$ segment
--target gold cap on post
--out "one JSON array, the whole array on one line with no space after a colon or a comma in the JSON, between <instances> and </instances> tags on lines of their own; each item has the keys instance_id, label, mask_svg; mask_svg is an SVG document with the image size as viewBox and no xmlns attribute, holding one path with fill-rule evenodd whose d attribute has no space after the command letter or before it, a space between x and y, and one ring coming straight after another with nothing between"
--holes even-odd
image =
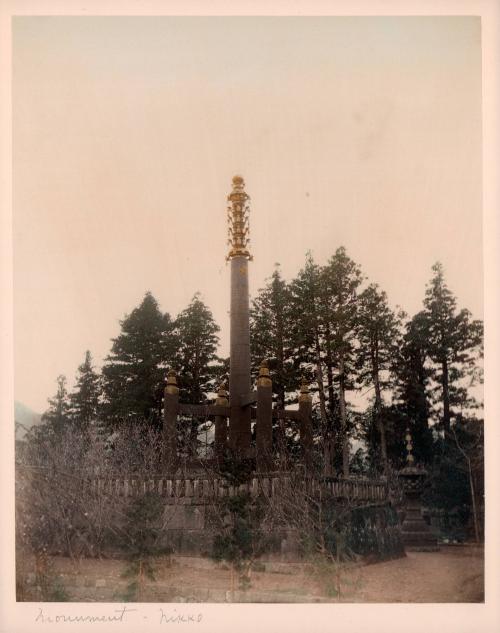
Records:
<instances>
[{"instance_id":1,"label":"gold cap on post","mask_svg":"<svg viewBox=\"0 0 500 633\"><path fill-rule=\"evenodd\" d=\"M249 197L245 190L245 183L242 176L235 175L232 180L232 191L228 198L229 205L227 209L228 219L228 244L231 247L227 257L228 260L238 256L242 256L250 260L253 259L247 248L249 241L249 208L247 204Z\"/></svg>"},{"instance_id":2,"label":"gold cap on post","mask_svg":"<svg viewBox=\"0 0 500 633\"><path fill-rule=\"evenodd\" d=\"M166 385L165 392L169 394L177 394L179 393L179 389L177 385L177 382L175 370L170 369L167 375L167 381Z\"/></svg>"},{"instance_id":3,"label":"gold cap on post","mask_svg":"<svg viewBox=\"0 0 500 633\"><path fill-rule=\"evenodd\" d=\"M270 372L268 367L268 363L265 359L261 363L259 370L259 374L257 382L257 386L262 387L272 387L272 381L270 377Z\"/></svg>"},{"instance_id":4,"label":"gold cap on post","mask_svg":"<svg viewBox=\"0 0 500 633\"><path fill-rule=\"evenodd\" d=\"M220 406L224 406L228 405L228 397L227 399L228 394L225 388L225 384L221 383L218 390L215 404Z\"/></svg>"}]
</instances>

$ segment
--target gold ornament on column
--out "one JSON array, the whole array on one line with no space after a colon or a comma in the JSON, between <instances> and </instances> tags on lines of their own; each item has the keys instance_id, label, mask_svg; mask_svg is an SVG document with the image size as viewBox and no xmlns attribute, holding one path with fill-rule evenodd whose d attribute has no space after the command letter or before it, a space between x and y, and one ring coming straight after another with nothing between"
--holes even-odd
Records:
<instances>
[{"instance_id":1,"label":"gold ornament on column","mask_svg":"<svg viewBox=\"0 0 500 633\"><path fill-rule=\"evenodd\" d=\"M177 385L177 383L176 374L174 370L170 370L167 375L166 387L165 389L166 393L173 394L177 394L179 393L179 389Z\"/></svg>"},{"instance_id":2,"label":"gold ornament on column","mask_svg":"<svg viewBox=\"0 0 500 633\"><path fill-rule=\"evenodd\" d=\"M268 363L265 359L261 363L259 370L259 374L257 382L257 386L268 387L272 387L272 381L270 377L270 372L268 367Z\"/></svg>"},{"instance_id":3,"label":"gold ornament on column","mask_svg":"<svg viewBox=\"0 0 500 633\"><path fill-rule=\"evenodd\" d=\"M226 259L228 260L241 255L249 260L253 260L248 250L249 238L249 209L247 202L250 198L244 189L245 185L244 180L241 176L235 175L232 180L232 192L228 196L229 205L227 209L228 219L228 245L231 247Z\"/></svg>"}]
</instances>

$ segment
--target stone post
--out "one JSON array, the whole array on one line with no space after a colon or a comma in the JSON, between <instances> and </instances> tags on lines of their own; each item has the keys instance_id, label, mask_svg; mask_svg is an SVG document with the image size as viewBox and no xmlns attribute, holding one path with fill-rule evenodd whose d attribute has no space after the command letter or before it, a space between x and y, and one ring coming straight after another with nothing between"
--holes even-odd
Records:
<instances>
[{"instance_id":1,"label":"stone post","mask_svg":"<svg viewBox=\"0 0 500 633\"><path fill-rule=\"evenodd\" d=\"M399 477L401 478L404 492L405 512L405 516L402 526L402 539L406 548L417 550L432 551L438 549L436 536L434 535L422 516L422 508L421 499L424 481L428 473L423 466L415 465L412 453L412 439L408 428L406 434L407 463L405 467L399 471Z\"/></svg>"},{"instance_id":2,"label":"stone post","mask_svg":"<svg viewBox=\"0 0 500 633\"><path fill-rule=\"evenodd\" d=\"M218 415L215 418L215 455L217 459L222 459L226 451L228 435L227 422L227 417ZM227 392L226 392L224 384L221 384L217 394L216 405L223 406L228 406Z\"/></svg>"},{"instance_id":3,"label":"stone post","mask_svg":"<svg viewBox=\"0 0 500 633\"><path fill-rule=\"evenodd\" d=\"M263 472L272 469L273 464L272 451L272 379L271 381L267 361L262 361L259 371L259 376L257 382L257 409L256 432L256 450L257 470Z\"/></svg>"},{"instance_id":4,"label":"stone post","mask_svg":"<svg viewBox=\"0 0 500 633\"><path fill-rule=\"evenodd\" d=\"M248 283L248 261L252 258L248 250L248 209L247 202L249 198L245 191L245 184L242 176L235 176L232 181L232 193L228 196L229 242L231 248L227 257L231 264L230 340L230 354L229 403L230 407L229 440L231 450L236 459L247 458L250 452L251 436L251 411L249 406L242 406L242 398L248 396L251 386L250 363L249 296Z\"/></svg>"},{"instance_id":5,"label":"stone post","mask_svg":"<svg viewBox=\"0 0 500 633\"><path fill-rule=\"evenodd\" d=\"M241 398L249 393L251 388L250 369L249 301L248 292L248 260L244 257L238 256L231 259L231 299L230 322L230 371L229 388L230 396L229 400L230 408L230 445L233 452L239 457L248 457L251 439L251 412L250 407L242 407Z\"/></svg>"},{"instance_id":6,"label":"stone post","mask_svg":"<svg viewBox=\"0 0 500 633\"><path fill-rule=\"evenodd\" d=\"M309 392L308 386L304 378L302 378L299 397L300 429L300 437L303 453L304 463L307 470L311 471L313 460L312 414L312 398Z\"/></svg>"},{"instance_id":7,"label":"stone post","mask_svg":"<svg viewBox=\"0 0 500 633\"><path fill-rule=\"evenodd\" d=\"M167 376L167 382L164 393L164 409L163 432L163 453L162 458L164 470L168 472L175 468L177 460L177 420L179 409L179 390L177 383L175 372L170 370Z\"/></svg>"}]
</instances>

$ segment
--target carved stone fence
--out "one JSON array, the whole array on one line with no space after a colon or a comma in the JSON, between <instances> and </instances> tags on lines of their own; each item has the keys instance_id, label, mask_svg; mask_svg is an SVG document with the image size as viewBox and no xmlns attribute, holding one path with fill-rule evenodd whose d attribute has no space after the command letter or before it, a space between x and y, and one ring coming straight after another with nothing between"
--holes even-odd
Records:
<instances>
[{"instance_id":1,"label":"carved stone fence","mask_svg":"<svg viewBox=\"0 0 500 633\"><path fill-rule=\"evenodd\" d=\"M288 494L297 486L297 482L286 476L265 476L261 477L253 477L249 482L238 485L232 485L222 478L204 478L200 477L176 478L155 477L146 479L138 477L92 478L84 480L84 489L94 494L112 495L132 497L149 492L154 492L165 498L167 503L183 502L200 503L216 498L231 497L241 494L249 494L255 497L262 495L269 498L288 490ZM389 500L389 491L385 481L373 480L329 478L324 480L314 479L304 479L300 483L303 492L315 497L323 496L346 500L384 503Z\"/></svg>"}]
</instances>

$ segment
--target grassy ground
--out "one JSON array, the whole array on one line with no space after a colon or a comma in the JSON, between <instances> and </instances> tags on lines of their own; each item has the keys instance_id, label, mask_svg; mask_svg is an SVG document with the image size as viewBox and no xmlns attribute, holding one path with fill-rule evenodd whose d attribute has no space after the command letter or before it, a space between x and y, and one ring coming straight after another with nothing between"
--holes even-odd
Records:
<instances>
[{"instance_id":1,"label":"grassy ground","mask_svg":"<svg viewBox=\"0 0 500 633\"><path fill-rule=\"evenodd\" d=\"M28 558L18 562L18 600L31 601L45 600L87 602L134 600L140 602L364 602L415 602L428 603L451 602L480 602L484 600L483 555L482 547L470 546L443 546L439 552L408 552L405 558L369 565L330 565L318 563L301 564L285 563L264 563L251 573L250 586L243 590L228 568L204 559L187 558L161 559L156 562L154 582L143 575L125 579L122 575L127 566L125 561L108 559L102 560L85 559L77 562L61 557L52 557L43 575L36 574L34 561ZM132 581L138 581L134 591L130 591Z\"/></svg>"}]
</instances>

